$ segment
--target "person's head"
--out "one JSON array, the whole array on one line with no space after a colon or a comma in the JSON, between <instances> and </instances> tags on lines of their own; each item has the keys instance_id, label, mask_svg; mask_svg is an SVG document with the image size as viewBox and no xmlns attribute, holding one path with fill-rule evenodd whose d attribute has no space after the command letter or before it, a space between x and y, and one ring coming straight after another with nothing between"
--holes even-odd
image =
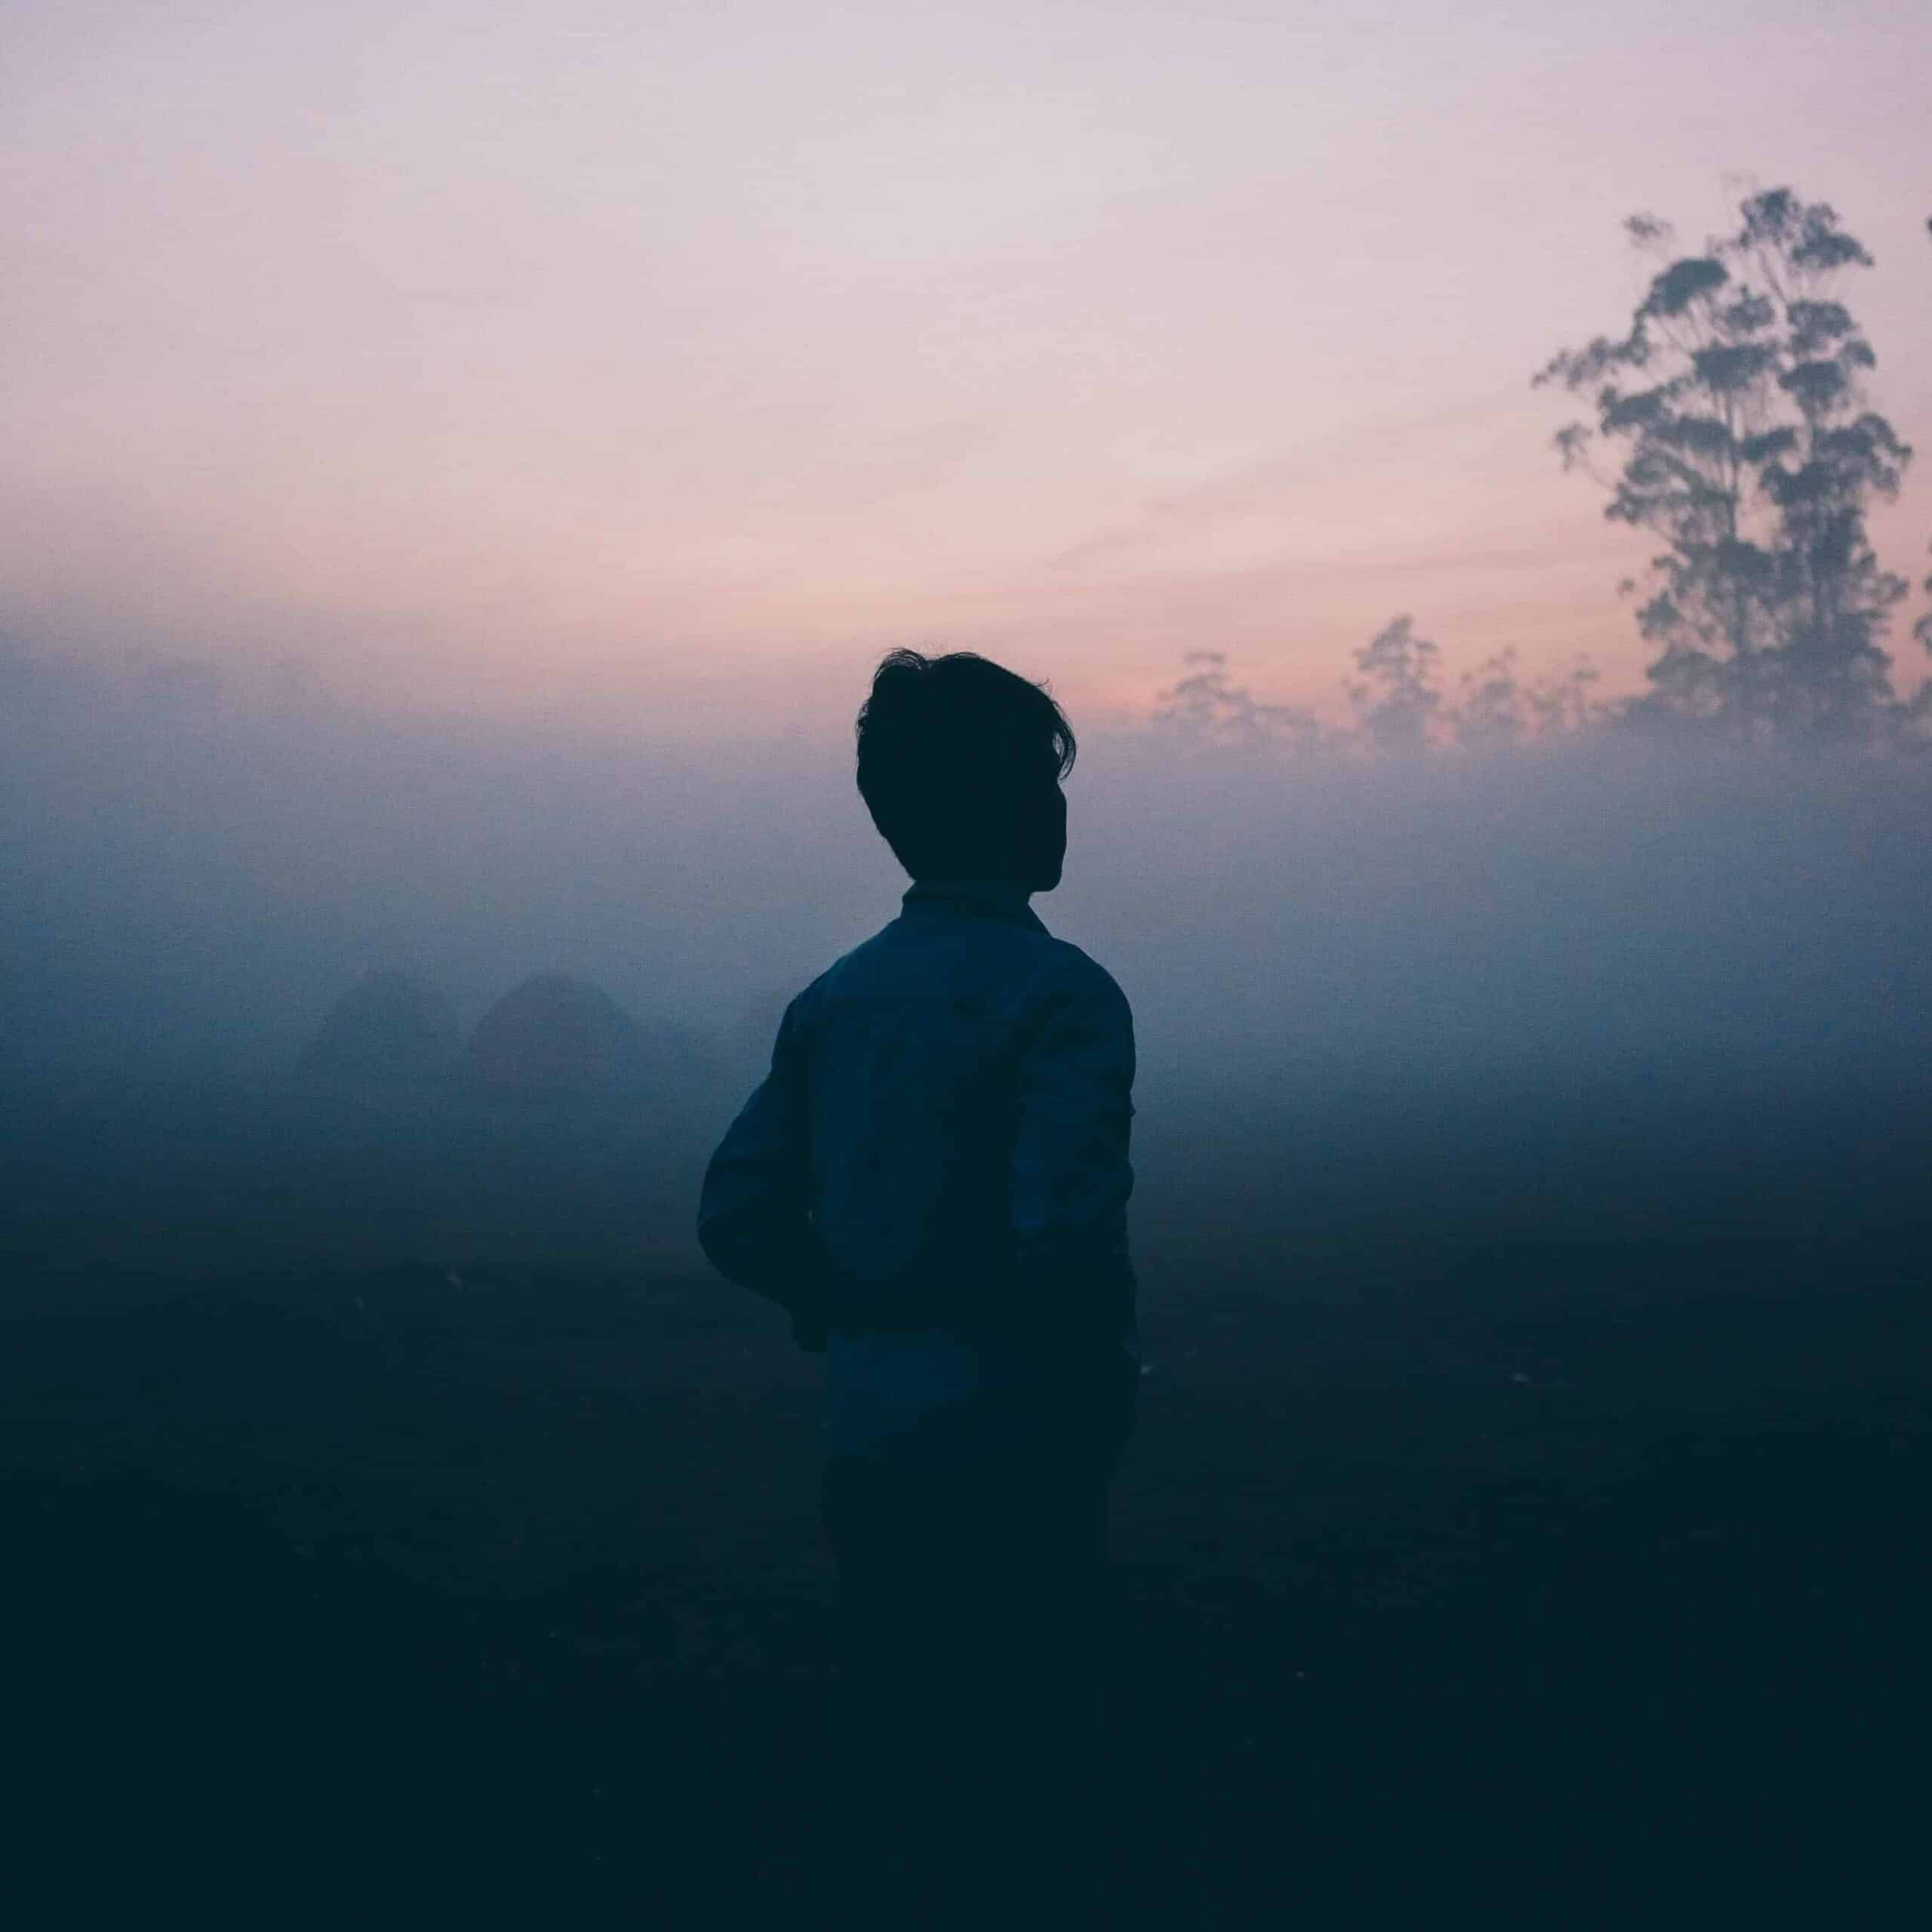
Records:
<instances>
[{"instance_id":1,"label":"person's head","mask_svg":"<svg viewBox=\"0 0 1932 1932\"><path fill-rule=\"evenodd\" d=\"M1059 783L1073 765L1076 744L1066 718L1045 690L984 657L962 651L931 658L901 648L882 660L857 718L857 786L878 829L915 881L998 880L1032 891L1051 891L1060 881L1066 845L1066 801Z\"/></svg>"}]
</instances>

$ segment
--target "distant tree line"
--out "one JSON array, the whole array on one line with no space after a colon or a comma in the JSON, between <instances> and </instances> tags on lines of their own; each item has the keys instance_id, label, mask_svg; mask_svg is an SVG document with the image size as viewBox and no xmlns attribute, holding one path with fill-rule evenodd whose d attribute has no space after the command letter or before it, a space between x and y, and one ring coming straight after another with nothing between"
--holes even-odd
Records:
<instances>
[{"instance_id":1,"label":"distant tree line","mask_svg":"<svg viewBox=\"0 0 1932 1932\"><path fill-rule=\"evenodd\" d=\"M1193 742L1236 746L1314 749L1351 745L1383 752L1417 751L1443 742L1481 748L1574 737L1607 726L1617 709L1592 695L1599 674L1586 659L1578 658L1567 670L1525 678L1513 648L1498 653L1461 678L1456 695L1441 688L1438 645L1417 635L1411 616L1398 615L1352 656L1356 676L1345 686L1352 721L1348 728L1327 725L1306 708L1263 703L1232 680L1223 653L1204 651L1187 653L1189 672L1161 695L1153 715L1155 726Z\"/></svg>"},{"instance_id":2,"label":"distant tree line","mask_svg":"<svg viewBox=\"0 0 1932 1932\"><path fill-rule=\"evenodd\" d=\"M1839 293L1844 278L1873 261L1830 208L1779 187L1743 201L1738 228L1694 254L1677 254L1670 226L1648 214L1629 218L1627 236L1660 263L1623 332L1558 352L1533 378L1585 401L1589 416L1564 426L1553 439L1565 469L1585 472L1607 493L1606 517L1645 531L1658 541L1645 575L1619 586L1638 604L1638 628L1655 649L1641 694L1616 701L1598 698L1590 664L1525 681L1513 650L1491 657L1449 695L1441 688L1438 648L1399 615L1353 654L1352 732L1324 728L1305 709L1263 703L1231 681L1221 653L1189 653L1190 672L1159 700L1156 724L1220 743L1307 745L1342 740L1386 751L1439 744L1494 745L1614 729L1644 729L1749 743L1793 741L1884 747L1932 746L1932 683L1908 700L1894 691L1886 640L1907 580L1881 566L1867 533L1870 507L1895 497L1913 452L1869 403L1864 383L1877 358ZM1932 651L1932 612L1912 632Z\"/></svg>"}]
</instances>

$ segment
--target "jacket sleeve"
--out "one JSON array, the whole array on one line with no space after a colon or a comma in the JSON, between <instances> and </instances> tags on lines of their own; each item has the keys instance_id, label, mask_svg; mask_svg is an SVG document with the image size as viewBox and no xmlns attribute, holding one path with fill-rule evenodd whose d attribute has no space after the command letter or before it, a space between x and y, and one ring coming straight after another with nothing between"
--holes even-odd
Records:
<instances>
[{"instance_id":1,"label":"jacket sleeve","mask_svg":"<svg viewBox=\"0 0 1932 1932\"><path fill-rule=\"evenodd\" d=\"M1131 1323L1136 1284L1128 1247L1126 1208L1134 1180L1129 1155L1135 1053L1131 1010L1111 977L1089 966L1091 976L1051 992L1023 1054L1011 1201L1017 1312L1030 1324L1078 1335Z\"/></svg>"},{"instance_id":2,"label":"jacket sleeve","mask_svg":"<svg viewBox=\"0 0 1932 1932\"><path fill-rule=\"evenodd\" d=\"M697 1236L708 1260L729 1281L780 1303L792 1317L793 1335L802 1347L823 1350L829 1263L811 1215L811 1176L804 1017L807 996L801 995L786 1011L775 1043L770 1069L727 1131L709 1164L700 1190Z\"/></svg>"}]
</instances>

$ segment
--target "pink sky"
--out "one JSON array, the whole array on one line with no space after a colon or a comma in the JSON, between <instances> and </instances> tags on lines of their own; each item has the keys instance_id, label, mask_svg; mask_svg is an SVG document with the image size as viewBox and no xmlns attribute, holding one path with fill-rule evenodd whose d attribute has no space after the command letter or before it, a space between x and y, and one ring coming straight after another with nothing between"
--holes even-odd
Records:
<instances>
[{"instance_id":1,"label":"pink sky","mask_svg":"<svg viewBox=\"0 0 1932 1932\"><path fill-rule=\"evenodd\" d=\"M1267 697L1330 702L1354 648L1398 611L1441 643L1451 675L1506 645L1534 666L1592 652L1615 685L1634 684L1644 655L1614 585L1647 551L1547 450L1563 407L1527 380L1553 349L1620 323L1644 276L1618 223L1648 208L1697 239L1754 184L1831 200L1879 260L1847 289L1880 355L1873 398L1924 454L1906 496L1876 526L1890 566L1921 577L1932 531L1930 10L1916 0L1645 0L1613 12L1525 1L1372 0L1366 5L1069 4L509 4L12 3L0 212L9 257L7 438L0 451L0 623L27 642L103 651L132 643L259 664L297 654L334 686L442 705L775 729L849 712L871 660L894 642L980 648L1053 682L1080 716L1143 706L1201 648ZM1901 629L1893 645L1909 685L1925 663Z\"/></svg>"}]
</instances>

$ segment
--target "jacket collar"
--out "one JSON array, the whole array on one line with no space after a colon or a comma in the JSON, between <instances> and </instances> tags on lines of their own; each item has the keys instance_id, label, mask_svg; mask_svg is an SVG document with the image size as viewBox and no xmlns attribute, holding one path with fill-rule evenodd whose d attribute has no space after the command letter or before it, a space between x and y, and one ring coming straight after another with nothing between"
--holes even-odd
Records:
<instances>
[{"instance_id":1,"label":"jacket collar","mask_svg":"<svg viewBox=\"0 0 1932 1932\"><path fill-rule=\"evenodd\" d=\"M988 918L1018 924L1044 934L1047 929L1027 904L1030 895L1026 889L1001 881L951 881L915 882L903 897L902 905L906 914L943 913Z\"/></svg>"}]
</instances>

